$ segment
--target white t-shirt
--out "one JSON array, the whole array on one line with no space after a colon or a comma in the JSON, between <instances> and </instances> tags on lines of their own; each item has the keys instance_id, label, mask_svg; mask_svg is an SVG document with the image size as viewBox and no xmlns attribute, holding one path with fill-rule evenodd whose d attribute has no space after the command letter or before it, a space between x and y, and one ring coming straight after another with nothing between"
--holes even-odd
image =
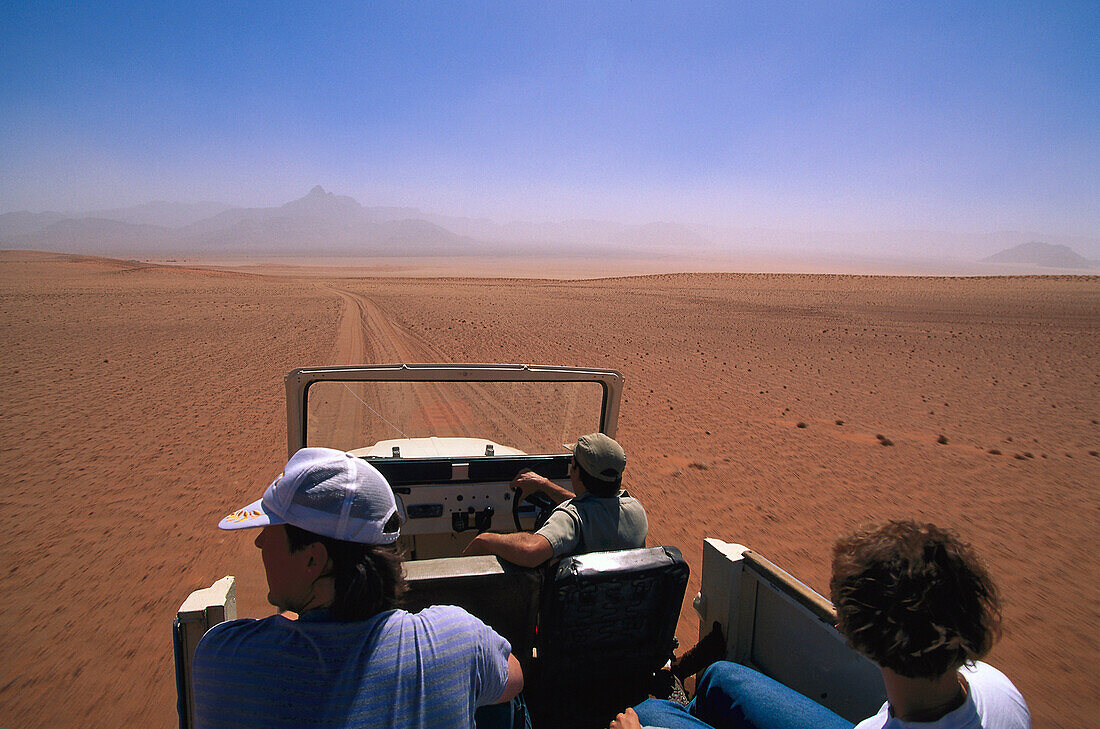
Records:
<instances>
[{"instance_id":1,"label":"white t-shirt","mask_svg":"<svg viewBox=\"0 0 1100 729\"><path fill-rule=\"evenodd\" d=\"M884 704L876 715L859 723L854 729L1030 729L1030 715L1022 695L1004 674L987 664L978 662L972 667L963 666L960 671L969 685L966 700L963 705L934 722L908 722L900 720L890 714L888 703Z\"/></svg>"}]
</instances>

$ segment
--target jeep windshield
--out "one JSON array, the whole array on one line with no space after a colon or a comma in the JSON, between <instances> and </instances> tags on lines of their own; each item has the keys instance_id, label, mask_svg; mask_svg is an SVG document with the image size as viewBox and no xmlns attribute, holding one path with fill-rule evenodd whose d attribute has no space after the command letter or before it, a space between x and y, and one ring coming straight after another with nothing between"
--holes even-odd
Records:
<instances>
[{"instance_id":1,"label":"jeep windshield","mask_svg":"<svg viewBox=\"0 0 1100 729\"><path fill-rule=\"evenodd\" d=\"M622 378L616 373L563 368L532 369L516 366L501 370L420 366L396 366L392 368L332 368L322 371L298 370L288 375L288 392L301 391L295 400L302 409L300 445L333 447L370 458L423 458L561 454L578 436L598 430L613 430ZM538 381L524 381L523 377L538 377ZM296 447L290 428L291 448Z\"/></svg>"}]
</instances>

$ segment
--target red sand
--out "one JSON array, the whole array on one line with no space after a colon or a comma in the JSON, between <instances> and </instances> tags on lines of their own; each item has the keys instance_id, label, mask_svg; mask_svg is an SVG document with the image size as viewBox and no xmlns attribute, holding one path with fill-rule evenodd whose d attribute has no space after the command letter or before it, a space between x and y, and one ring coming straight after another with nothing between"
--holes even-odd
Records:
<instances>
[{"instance_id":1,"label":"red sand","mask_svg":"<svg viewBox=\"0 0 1100 729\"><path fill-rule=\"evenodd\" d=\"M579 281L439 278L373 279L293 268L272 276L44 254L0 252L2 446L4 607L0 610L0 726L174 726L175 704L169 625L186 594L226 574L237 575L241 615L269 615L258 554L247 536L215 530L218 517L259 495L286 458L283 375L297 366L391 361L522 362L618 368L627 382L619 435L629 455L628 486L650 512L651 543L676 544L696 570L704 535L748 544L821 592L827 588L827 553L834 537L864 520L913 516L956 528L984 554L1005 594L1006 632L990 658L1023 690L1038 728L1095 726L1100 715L1100 595L1097 564L1100 451L1100 278L1086 277L968 279L716 274L670 275ZM679 629L682 645L692 644L698 627L689 602L699 584L693 576ZM365 302L373 320L362 338L358 309L345 302Z\"/></svg>"}]
</instances>

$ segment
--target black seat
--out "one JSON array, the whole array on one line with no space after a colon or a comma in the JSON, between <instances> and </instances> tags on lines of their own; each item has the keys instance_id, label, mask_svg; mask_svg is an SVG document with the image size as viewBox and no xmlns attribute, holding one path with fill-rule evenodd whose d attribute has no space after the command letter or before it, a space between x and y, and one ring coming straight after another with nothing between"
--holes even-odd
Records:
<instances>
[{"instance_id":1,"label":"black seat","mask_svg":"<svg viewBox=\"0 0 1100 729\"><path fill-rule=\"evenodd\" d=\"M689 567L676 547L657 547L613 552L592 553L565 558L557 565L543 590L532 675L526 690L535 728L552 727L566 729L605 728L617 712L646 698L656 672L671 658L675 643L675 630L688 579Z\"/></svg>"},{"instance_id":2,"label":"black seat","mask_svg":"<svg viewBox=\"0 0 1100 729\"><path fill-rule=\"evenodd\" d=\"M477 556L408 561L403 564L409 590L402 606L413 613L431 605L459 605L480 619L508 640L516 657L527 672L531 659L542 579L541 570L520 567L494 557Z\"/></svg>"}]
</instances>

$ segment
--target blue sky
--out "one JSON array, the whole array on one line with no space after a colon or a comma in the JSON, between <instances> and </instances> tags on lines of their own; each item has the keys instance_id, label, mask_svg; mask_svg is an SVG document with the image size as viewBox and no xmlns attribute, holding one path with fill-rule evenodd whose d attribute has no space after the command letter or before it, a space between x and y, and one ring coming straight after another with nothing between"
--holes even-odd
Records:
<instances>
[{"instance_id":1,"label":"blue sky","mask_svg":"<svg viewBox=\"0 0 1100 729\"><path fill-rule=\"evenodd\" d=\"M5 3L0 11L0 213L19 209L72 211L166 199L271 206L302 196L316 183L370 205L415 205L432 212L509 219L553 220L586 217L633 222L664 220L753 227L851 231L923 229L977 232L1032 230L1058 235L1100 237L1100 3L854 2L578 3L166 3Z\"/></svg>"}]
</instances>

